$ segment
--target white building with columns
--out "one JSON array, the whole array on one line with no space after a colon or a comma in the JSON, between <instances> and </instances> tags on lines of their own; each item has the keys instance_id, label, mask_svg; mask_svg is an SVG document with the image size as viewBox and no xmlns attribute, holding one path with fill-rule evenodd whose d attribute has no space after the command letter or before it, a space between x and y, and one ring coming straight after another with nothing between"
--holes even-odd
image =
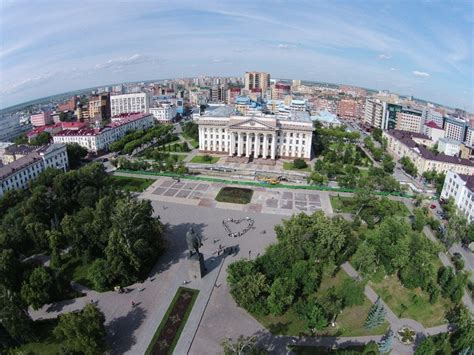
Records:
<instances>
[{"instance_id":1,"label":"white building with columns","mask_svg":"<svg viewBox=\"0 0 474 355\"><path fill-rule=\"evenodd\" d=\"M197 121L199 128L199 151L208 153L226 154L230 156L261 158L268 159L286 158L290 159L301 158L307 160L311 159L311 155L313 124L310 119L298 119L294 117L281 118L271 115L260 116L200 117Z\"/></svg>"}]
</instances>

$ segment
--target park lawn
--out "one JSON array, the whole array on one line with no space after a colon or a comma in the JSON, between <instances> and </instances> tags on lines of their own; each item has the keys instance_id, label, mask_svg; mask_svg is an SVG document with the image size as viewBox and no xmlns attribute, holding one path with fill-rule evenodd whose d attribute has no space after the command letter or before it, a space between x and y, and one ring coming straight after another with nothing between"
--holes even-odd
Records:
<instances>
[{"instance_id":1,"label":"park lawn","mask_svg":"<svg viewBox=\"0 0 474 355\"><path fill-rule=\"evenodd\" d=\"M354 209L353 202L353 198L351 197L342 196L336 195L338 196L330 195L330 199L331 205L334 211L338 213L353 213Z\"/></svg>"},{"instance_id":2,"label":"park lawn","mask_svg":"<svg viewBox=\"0 0 474 355\"><path fill-rule=\"evenodd\" d=\"M113 186L118 189L130 192L142 192L152 184L156 180L143 178L128 177L113 175L111 177Z\"/></svg>"},{"instance_id":3,"label":"park lawn","mask_svg":"<svg viewBox=\"0 0 474 355\"><path fill-rule=\"evenodd\" d=\"M186 139L190 145L194 148L198 148L199 146L199 141L191 137L185 133L183 133L185 132L181 133L182 137Z\"/></svg>"},{"instance_id":4,"label":"park lawn","mask_svg":"<svg viewBox=\"0 0 474 355\"><path fill-rule=\"evenodd\" d=\"M219 202L233 203L240 204L247 204L251 202L253 191L254 190L246 188L230 187L223 187L216 196L215 200Z\"/></svg>"},{"instance_id":5,"label":"park lawn","mask_svg":"<svg viewBox=\"0 0 474 355\"><path fill-rule=\"evenodd\" d=\"M193 157L190 162L192 163L209 164L214 164L218 162L220 158L221 157L211 157L211 159L210 160L206 160L205 155L197 155Z\"/></svg>"},{"instance_id":6,"label":"park lawn","mask_svg":"<svg viewBox=\"0 0 474 355\"><path fill-rule=\"evenodd\" d=\"M338 213L355 213L354 198L350 196L330 195L330 199L331 205L334 211ZM396 201L399 206L399 210L397 214L402 217L406 217L410 215L410 213L408 209L403 202Z\"/></svg>"},{"instance_id":7,"label":"park lawn","mask_svg":"<svg viewBox=\"0 0 474 355\"><path fill-rule=\"evenodd\" d=\"M293 162L283 162L283 169L286 170L291 170L300 171L311 172L311 167L309 165L305 168L299 169L294 167Z\"/></svg>"},{"instance_id":8,"label":"park lawn","mask_svg":"<svg viewBox=\"0 0 474 355\"><path fill-rule=\"evenodd\" d=\"M55 355L61 353L61 341L54 338L53 331L59 321L56 319L49 319L47 320L38 320L33 323L33 330L34 334L39 341L35 341L24 344L20 346L9 350L11 354L28 354Z\"/></svg>"},{"instance_id":9,"label":"park lawn","mask_svg":"<svg viewBox=\"0 0 474 355\"><path fill-rule=\"evenodd\" d=\"M430 304L429 299L429 295L425 292L418 288L412 290L404 287L395 275L385 277L381 282L375 283L370 283L375 291L398 317L403 318L410 318L415 320L427 327L432 327L446 323L445 315L445 311L451 308L453 305L450 301L440 297L440 299L434 304ZM415 296L417 296L417 302L413 301Z\"/></svg>"},{"instance_id":10,"label":"park lawn","mask_svg":"<svg viewBox=\"0 0 474 355\"><path fill-rule=\"evenodd\" d=\"M71 256L64 256L65 260L63 262L64 274L67 279L75 282L83 286L93 289L93 284L88 278L88 271L93 262L87 264L83 264L80 258L76 258Z\"/></svg>"},{"instance_id":11,"label":"park lawn","mask_svg":"<svg viewBox=\"0 0 474 355\"><path fill-rule=\"evenodd\" d=\"M367 298L364 298L364 304L345 308L339 315L336 320L336 327L328 327L315 335L320 336L353 336L380 335L385 333L388 327L388 321L373 329L367 330L363 327L369 310L372 304ZM264 316L259 315L255 316L257 320L274 334L292 336L307 335L311 335L306 326L306 322L300 319L292 307L283 314L279 316L268 315ZM334 277L324 276L321 281L321 285L316 294L321 295L331 287L339 287L343 281L351 277L341 268Z\"/></svg>"}]
</instances>

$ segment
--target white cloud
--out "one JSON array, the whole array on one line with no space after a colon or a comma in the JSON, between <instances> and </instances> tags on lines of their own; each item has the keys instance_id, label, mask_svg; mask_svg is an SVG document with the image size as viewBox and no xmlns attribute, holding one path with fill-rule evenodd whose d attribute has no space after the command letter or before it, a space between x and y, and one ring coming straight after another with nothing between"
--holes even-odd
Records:
<instances>
[{"instance_id":1,"label":"white cloud","mask_svg":"<svg viewBox=\"0 0 474 355\"><path fill-rule=\"evenodd\" d=\"M390 71L397 71L397 69L393 67L392 68L391 66Z\"/></svg>"},{"instance_id":2,"label":"white cloud","mask_svg":"<svg viewBox=\"0 0 474 355\"><path fill-rule=\"evenodd\" d=\"M430 75L429 73L415 70L416 71L411 72L413 73L413 75L420 77L429 77Z\"/></svg>"},{"instance_id":3,"label":"white cloud","mask_svg":"<svg viewBox=\"0 0 474 355\"><path fill-rule=\"evenodd\" d=\"M139 54L134 54L129 57L122 57L111 59L106 62L95 65L94 69L106 69L121 70L125 66L129 66L141 64L158 64L164 61L163 60L155 57L141 55Z\"/></svg>"},{"instance_id":4,"label":"white cloud","mask_svg":"<svg viewBox=\"0 0 474 355\"><path fill-rule=\"evenodd\" d=\"M393 57L389 54L381 53L383 54L379 54L378 57L379 59L383 60L387 60L392 58Z\"/></svg>"}]
</instances>

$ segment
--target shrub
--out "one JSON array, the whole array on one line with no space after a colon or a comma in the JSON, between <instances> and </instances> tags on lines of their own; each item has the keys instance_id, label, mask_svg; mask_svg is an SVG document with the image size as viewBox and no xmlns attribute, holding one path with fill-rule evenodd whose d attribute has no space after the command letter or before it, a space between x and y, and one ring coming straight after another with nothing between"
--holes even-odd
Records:
<instances>
[{"instance_id":1,"label":"shrub","mask_svg":"<svg viewBox=\"0 0 474 355\"><path fill-rule=\"evenodd\" d=\"M295 159L293 162L293 167L297 169L303 169L307 167L307 163L302 159Z\"/></svg>"}]
</instances>

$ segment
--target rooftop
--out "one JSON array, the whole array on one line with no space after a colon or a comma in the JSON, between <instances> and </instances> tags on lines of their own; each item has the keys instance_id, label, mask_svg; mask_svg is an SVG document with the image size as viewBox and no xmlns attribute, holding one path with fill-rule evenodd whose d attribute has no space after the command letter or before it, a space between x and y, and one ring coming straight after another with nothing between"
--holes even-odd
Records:
<instances>
[{"instance_id":1,"label":"rooftop","mask_svg":"<svg viewBox=\"0 0 474 355\"><path fill-rule=\"evenodd\" d=\"M470 191L474 191L474 175L472 176L460 174L458 174L461 179L466 182L466 185L465 185Z\"/></svg>"},{"instance_id":2,"label":"rooftop","mask_svg":"<svg viewBox=\"0 0 474 355\"><path fill-rule=\"evenodd\" d=\"M467 159L463 159L458 157L453 156L449 156L442 153L436 154L429 150L424 146L414 141L413 138L416 138L429 140L428 136L418 133L396 130L388 130L387 133L408 147L411 148L419 154L425 159L429 160L461 165L470 166L474 166L474 162Z\"/></svg>"},{"instance_id":3,"label":"rooftop","mask_svg":"<svg viewBox=\"0 0 474 355\"><path fill-rule=\"evenodd\" d=\"M22 169L42 159L39 153L35 151L34 151L29 154L14 161L9 164L0 167L0 179L3 179L9 176L17 171Z\"/></svg>"},{"instance_id":4,"label":"rooftop","mask_svg":"<svg viewBox=\"0 0 474 355\"><path fill-rule=\"evenodd\" d=\"M443 129L437 125L434 121L429 121L425 123L425 125L431 128L438 129Z\"/></svg>"}]
</instances>

